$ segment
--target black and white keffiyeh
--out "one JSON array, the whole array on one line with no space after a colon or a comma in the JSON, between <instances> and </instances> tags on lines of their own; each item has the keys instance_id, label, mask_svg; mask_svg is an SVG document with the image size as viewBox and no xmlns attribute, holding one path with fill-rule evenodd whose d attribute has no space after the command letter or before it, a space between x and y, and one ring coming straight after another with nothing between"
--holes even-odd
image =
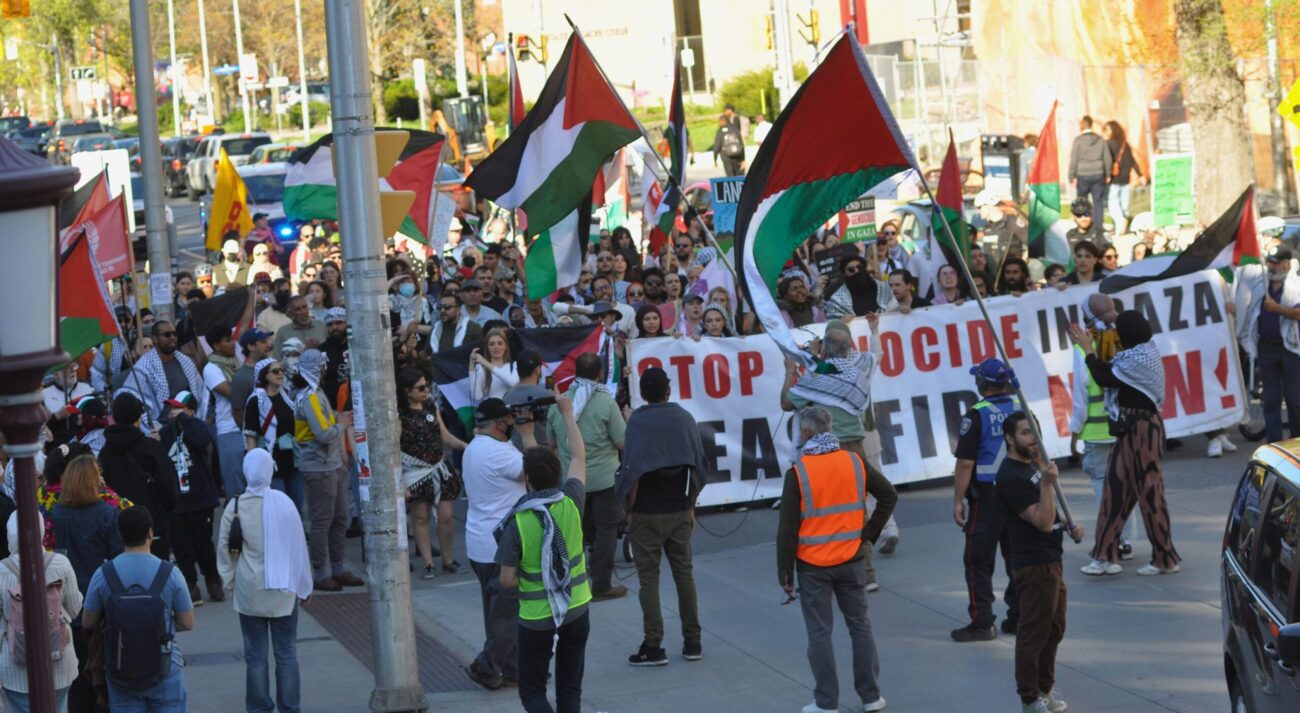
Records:
<instances>
[{"instance_id":1,"label":"black and white keffiyeh","mask_svg":"<svg viewBox=\"0 0 1300 713\"><path fill-rule=\"evenodd\" d=\"M258 386L249 397L249 401L256 401L258 418L256 423L245 423L245 435L255 439L259 446L269 451L273 451L278 435L276 421L271 415L273 411L273 405L272 398L265 388ZM277 361L272 358L264 358L254 365L254 384L258 381L263 371ZM263 424L266 424L266 432L262 433Z\"/></svg>"},{"instance_id":2,"label":"black and white keffiyeh","mask_svg":"<svg viewBox=\"0 0 1300 713\"><path fill-rule=\"evenodd\" d=\"M517 514L530 511L535 512L543 528L541 555L541 572L544 591L550 606L555 625L559 627L563 622L569 610L573 584L570 559L562 531L556 524L548 506L560 502L566 497L560 489L547 489L526 494L520 498L510 512L497 527L497 531L502 530Z\"/></svg>"},{"instance_id":3,"label":"black and white keffiyeh","mask_svg":"<svg viewBox=\"0 0 1300 713\"><path fill-rule=\"evenodd\" d=\"M1162 409L1165 392L1165 375L1160 353L1155 344L1150 340L1134 347L1117 351L1112 362L1112 369L1116 378L1150 398L1158 411ZM1113 415L1118 413L1117 395L1107 394L1107 407Z\"/></svg>"},{"instance_id":4,"label":"black and white keffiyeh","mask_svg":"<svg viewBox=\"0 0 1300 713\"><path fill-rule=\"evenodd\" d=\"M824 406L836 407L860 416L870 404L870 381L876 367L876 356L870 353L854 352L850 356L818 361L816 369L801 377L790 390L790 394Z\"/></svg>"},{"instance_id":5,"label":"black and white keffiyeh","mask_svg":"<svg viewBox=\"0 0 1300 713\"><path fill-rule=\"evenodd\" d=\"M815 435L808 439L802 446L801 451L803 455L822 455L834 452L840 450L840 444L838 438L830 432L824 432Z\"/></svg>"},{"instance_id":6,"label":"black and white keffiyeh","mask_svg":"<svg viewBox=\"0 0 1300 713\"><path fill-rule=\"evenodd\" d=\"M164 364L156 348L145 353L135 365L133 372L138 378L138 383L132 383L138 390L141 401L152 420L158 420L162 412L163 402L175 395L170 392ZM191 392L198 401L196 413L206 414L208 391L198 370L188 356L176 351L173 356L181 366Z\"/></svg>"}]
</instances>

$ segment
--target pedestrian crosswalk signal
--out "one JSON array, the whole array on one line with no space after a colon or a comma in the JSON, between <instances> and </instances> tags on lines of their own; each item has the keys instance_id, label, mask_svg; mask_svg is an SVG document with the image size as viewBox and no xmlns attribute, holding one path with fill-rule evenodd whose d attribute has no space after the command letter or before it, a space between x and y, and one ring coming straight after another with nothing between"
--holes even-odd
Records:
<instances>
[{"instance_id":1,"label":"pedestrian crosswalk signal","mask_svg":"<svg viewBox=\"0 0 1300 713\"><path fill-rule=\"evenodd\" d=\"M531 52L529 38L527 34L521 34L516 37L516 41L517 60L521 62L527 62L531 57Z\"/></svg>"},{"instance_id":2,"label":"pedestrian crosswalk signal","mask_svg":"<svg viewBox=\"0 0 1300 713\"><path fill-rule=\"evenodd\" d=\"M25 18L31 16L30 0L0 0L0 16L6 19L13 18Z\"/></svg>"}]
</instances>

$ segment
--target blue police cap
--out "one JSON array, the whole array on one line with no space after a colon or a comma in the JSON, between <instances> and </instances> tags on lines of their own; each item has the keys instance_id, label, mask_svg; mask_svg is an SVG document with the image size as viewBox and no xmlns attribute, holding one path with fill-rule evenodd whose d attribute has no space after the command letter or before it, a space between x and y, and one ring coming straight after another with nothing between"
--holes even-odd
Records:
<instances>
[{"instance_id":1,"label":"blue police cap","mask_svg":"<svg viewBox=\"0 0 1300 713\"><path fill-rule=\"evenodd\" d=\"M1003 384L1010 383L1013 378L1013 371L1000 360L995 358L990 358L971 368L969 373L990 383L997 384Z\"/></svg>"}]
</instances>

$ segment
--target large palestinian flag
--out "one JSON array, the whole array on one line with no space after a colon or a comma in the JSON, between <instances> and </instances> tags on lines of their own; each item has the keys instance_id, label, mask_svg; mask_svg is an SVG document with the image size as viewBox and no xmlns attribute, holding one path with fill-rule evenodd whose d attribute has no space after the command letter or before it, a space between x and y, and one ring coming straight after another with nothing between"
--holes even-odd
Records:
<instances>
[{"instance_id":1,"label":"large palestinian flag","mask_svg":"<svg viewBox=\"0 0 1300 713\"><path fill-rule=\"evenodd\" d=\"M605 78L580 36L574 33L531 111L500 146L474 170L465 185L507 210L522 209L527 215L526 237L538 236L526 258L530 297L536 298L577 282L581 269L582 216L574 215L589 196L598 170L616 150L642 136L639 126Z\"/></svg>"},{"instance_id":2,"label":"large palestinian flag","mask_svg":"<svg viewBox=\"0 0 1300 713\"><path fill-rule=\"evenodd\" d=\"M89 240L85 233L81 233L73 241L71 245L62 255L59 270L59 323L61 347L74 359L119 334L113 308L97 263L94 258Z\"/></svg>"},{"instance_id":3,"label":"large palestinian flag","mask_svg":"<svg viewBox=\"0 0 1300 713\"><path fill-rule=\"evenodd\" d=\"M856 40L846 34L837 42L788 103L760 147L747 174L739 200L735 225L736 253L741 261L740 284L769 334L785 352L804 363L811 361L806 353L799 350L773 298L780 274L798 246L847 204L891 176L915 166L914 159Z\"/></svg>"},{"instance_id":4,"label":"large palestinian flag","mask_svg":"<svg viewBox=\"0 0 1300 713\"><path fill-rule=\"evenodd\" d=\"M546 377L554 377L555 383L561 391L566 391L574 378L576 358L584 352L600 353L604 337L598 324L586 326L518 329L511 333L519 339L512 346L516 353L523 349L532 349L540 352L543 363L543 384ZM482 349L484 344L482 340L433 354L434 381L438 386L443 402L456 413L462 423L469 429L476 404L472 395L471 373L468 367L469 355L475 349Z\"/></svg>"},{"instance_id":5,"label":"large palestinian flag","mask_svg":"<svg viewBox=\"0 0 1300 713\"><path fill-rule=\"evenodd\" d=\"M1029 197L1028 213L1029 223L1027 236L1029 256L1041 258L1048 262L1068 267L1073 265L1073 256L1068 243L1059 232L1051 230L1054 223L1061 219L1061 189L1055 112L1059 103L1054 102L1039 137L1034 162L1027 178Z\"/></svg>"},{"instance_id":6,"label":"large palestinian flag","mask_svg":"<svg viewBox=\"0 0 1300 713\"><path fill-rule=\"evenodd\" d=\"M433 197L437 188L437 177L444 136L433 132L410 130L410 137L397 162L386 177L379 180L380 190L411 190L417 197L398 232L427 244L432 217ZM332 132L296 152L288 163L283 204L286 215L299 220L325 219L338 220L338 196L331 151L333 139ZM377 128L381 131L395 129Z\"/></svg>"},{"instance_id":7,"label":"large palestinian flag","mask_svg":"<svg viewBox=\"0 0 1300 713\"><path fill-rule=\"evenodd\" d=\"M1148 282L1177 277L1210 269L1222 269L1248 264L1258 264L1261 259L1255 217L1253 184L1240 196L1228 210L1209 226L1181 253L1155 256L1131 263L1103 279L1099 287L1101 292L1111 294Z\"/></svg>"}]
</instances>

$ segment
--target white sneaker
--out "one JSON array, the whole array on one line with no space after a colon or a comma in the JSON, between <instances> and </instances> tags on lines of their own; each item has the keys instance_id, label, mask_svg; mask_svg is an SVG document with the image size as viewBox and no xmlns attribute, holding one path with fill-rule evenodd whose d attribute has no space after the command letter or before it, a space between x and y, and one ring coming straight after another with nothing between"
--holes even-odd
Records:
<instances>
[{"instance_id":1,"label":"white sneaker","mask_svg":"<svg viewBox=\"0 0 1300 713\"><path fill-rule=\"evenodd\" d=\"M1026 704L1022 704L1022 713L1050 713L1044 698L1039 698L1032 703Z\"/></svg>"},{"instance_id":2,"label":"white sneaker","mask_svg":"<svg viewBox=\"0 0 1300 713\"><path fill-rule=\"evenodd\" d=\"M1086 575L1092 576L1115 575L1120 573L1124 570L1120 564L1103 561L1095 560L1080 568L1080 571Z\"/></svg>"},{"instance_id":3,"label":"white sneaker","mask_svg":"<svg viewBox=\"0 0 1300 713\"><path fill-rule=\"evenodd\" d=\"M874 592L879 590L880 586L877 581L871 579L866 585L865 590L868 592Z\"/></svg>"},{"instance_id":4,"label":"white sneaker","mask_svg":"<svg viewBox=\"0 0 1300 713\"><path fill-rule=\"evenodd\" d=\"M801 713L838 713L838 708L827 709L819 707L815 701L805 706L801 709Z\"/></svg>"},{"instance_id":5,"label":"white sneaker","mask_svg":"<svg viewBox=\"0 0 1300 713\"><path fill-rule=\"evenodd\" d=\"M1219 437L1210 440L1207 449L1207 457L1212 458L1218 458L1223 455L1224 449L1222 442Z\"/></svg>"},{"instance_id":6,"label":"white sneaker","mask_svg":"<svg viewBox=\"0 0 1300 713\"><path fill-rule=\"evenodd\" d=\"M883 710L886 708L886 701L883 696L878 698L874 701L869 703L864 703L864 708L863 706L864 713L870 713Z\"/></svg>"},{"instance_id":7,"label":"white sneaker","mask_svg":"<svg viewBox=\"0 0 1300 713\"><path fill-rule=\"evenodd\" d=\"M1237 452L1238 448L1229 438L1226 434L1227 433L1219 435L1218 439L1222 446L1224 452L1231 453Z\"/></svg>"},{"instance_id":8,"label":"white sneaker","mask_svg":"<svg viewBox=\"0 0 1300 713\"><path fill-rule=\"evenodd\" d=\"M886 556L893 555L901 538L896 534L891 534L884 537L879 548L879 553Z\"/></svg>"},{"instance_id":9,"label":"white sneaker","mask_svg":"<svg viewBox=\"0 0 1300 713\"><path fill-rule=\"evenodd\" d=\"M1141 576L1151 576L1176 573L1180 571L1180 566L1177 564L1169 568L1161 568L1153 564L1145 564L1137 570L1137 574Z\"/></svg>"},{"instance_id":10,"label":"white sneaker","mask_svg":"<svg viewBox=\"0 0 1300 713\"><path fill-rule=\"evenodd\" d=\"M1050 713L1064 713L1068 708L1068 704L1063 700L1055 696L1055 690L1049 692L1041 698L1045 703L1047 708Z\"/></svg>"}]
</instances>

